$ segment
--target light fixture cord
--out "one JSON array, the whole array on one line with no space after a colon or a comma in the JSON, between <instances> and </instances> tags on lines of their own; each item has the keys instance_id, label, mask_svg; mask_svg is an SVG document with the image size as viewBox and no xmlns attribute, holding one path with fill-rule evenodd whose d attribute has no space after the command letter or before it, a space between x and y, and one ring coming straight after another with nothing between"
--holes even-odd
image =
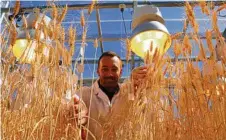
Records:
<instances>
[{"instance_id":1,"label":"light fixture cord","mask_svg":"<svg viewBox=\"0 0 226 140\"><path fill-rule=\"evenodd\" d=\"M124 25L125 32L126 34L126 38L128 36L125 22L124 17L124 8L121 8L120 10L121 12Z\"/></svg>"}]
</instances>

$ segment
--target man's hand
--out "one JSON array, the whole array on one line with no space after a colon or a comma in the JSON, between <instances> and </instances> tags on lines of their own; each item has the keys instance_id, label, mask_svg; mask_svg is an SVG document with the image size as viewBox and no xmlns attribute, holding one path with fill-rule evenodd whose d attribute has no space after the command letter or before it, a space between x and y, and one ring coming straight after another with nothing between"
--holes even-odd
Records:
<instances>
[{"instance_id":1,"label":"man's hand","mask_svg":"<svg viewBox=\"0 0 226 140\"><path fill-rule=\"evenodd\" d=\"M63 113L67 116L65 116L67 120L73 124L76 123L76 125L86 125L88 120L87 116L88 114L88 110L85 104L81 99L80 101L78 96L73 96L75 97L71 97L73 98L69 103L65 103L64 101L63 106L64 106L63 108L65 113Z\"/></svg>"},{"instance_id":2,"label":"man's hand","mask_svg":"<svg viewBox=\"0 0 226 140\"><path fill-rule=\"evenodd\" d=\"M79 98L73 97L74 99L74 111L75 115L74 115L77 121L78 125L86 125L88 120L87 116L88 114L88 110L84 102L83 101L78 99Z\"/></svg>"},{"instance_id":3,"label":"man's hand","mask_svg":"<svg viewBox=\"0 0 226 140\"><path fill-rule=\"evenodd\" d=\"M139 86L141 82L146 76L148 67L146 66L141 66L139 67L138 67L132 70L131 77L132 81L133 79L134 87L135 87Z\"/></svg>"}]
</instances>

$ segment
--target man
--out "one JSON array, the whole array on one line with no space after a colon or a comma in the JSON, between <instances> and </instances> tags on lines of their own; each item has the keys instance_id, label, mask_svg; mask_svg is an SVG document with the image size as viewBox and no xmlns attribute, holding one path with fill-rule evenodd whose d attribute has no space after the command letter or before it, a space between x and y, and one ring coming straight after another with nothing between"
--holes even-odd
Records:
<instances>
[{"instance_id":1,"label":"man","mask_svg":"<svg viewBox=\"0 0 226 140\"><path fill-rule=\"evenodd\" d=\"M80 124L86 124L88 129L98 140L103 138L103 137L104 131L103 125L108 122L109 115L118 110L125 100L129 98L123 99L124 101L120 100L121 97L119 80L121 76L122 72L122 61L116 53L112 52L104 52L100 57L98 61L98 65L97 72L99 79L90 87L83 87L77 95L78 95L85 104L87 110L83 108L80 112L81 119ZM140 67L132 71L131 78L132 76L136 87L139 83L139 80L145 77L147 71L147 67ZM86 113L88 114L88 119L83 119L85 118L84 114ZM92 135L88 134L88 139L93 139ZM78 107L76 107L76 112L78 112ZM106 137L103 139L108 139ZM78 106L78 104L75 105Z\"/></svg>"}]
</instances>

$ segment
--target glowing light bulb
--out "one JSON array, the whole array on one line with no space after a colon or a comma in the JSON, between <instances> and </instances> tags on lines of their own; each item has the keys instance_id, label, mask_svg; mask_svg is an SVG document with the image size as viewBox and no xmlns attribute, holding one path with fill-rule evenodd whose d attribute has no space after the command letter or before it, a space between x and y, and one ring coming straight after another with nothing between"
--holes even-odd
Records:
<instances>
[{"instance_id":1,"label":"glowing light bulb","mask_svg":"<svg viewBox=\"0 0 226 140\"><path fill-rule=\"evenodd\" d=\"M16 58L22 63L27 63L31 64L31 63L36 60L35 59L36 55L35 50L38 46L38 45L42 45L42 52L45 57L48 58L49 54L49 50L46 45L45 45L42 43L38 44L35 40L21 39L17 39L13 47L13 53Z\"/></svg>"},{"instance_id":2,"label":"glowing light bulb","mask_svg":"<svg viewBox=\"0 0 226 140\"><path fill-rule=\"evenodd\" d=\"M161 31L154 30L150 30L148 31L142 32L133 37L131 41L131 47L132 51L142 58L144 58L147 51L150 50L151 55L152 54L153 54L155 49L159 49L158 50L161 56L162 55L167 51L170 46L171 42L170 37L168 34ZM152 46L152 50L151 50L150 49L151 43L152 42L153 42Z\"/></svg>"}]
</instances>

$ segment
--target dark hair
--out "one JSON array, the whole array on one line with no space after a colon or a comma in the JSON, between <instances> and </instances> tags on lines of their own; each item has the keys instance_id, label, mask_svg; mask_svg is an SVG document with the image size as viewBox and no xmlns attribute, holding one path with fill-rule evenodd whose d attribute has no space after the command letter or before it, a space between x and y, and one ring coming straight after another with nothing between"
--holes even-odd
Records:
<instances>
[{"instance_id":1,"label":"dark hair","mask_svg":"<svg viewBox=\"0 0 226 140\"><path fill-rule=\"evenodd\" d=\"M111 51L109 51L102 53L103 54L99 57L98 64L98 68L100 63L100 62L102 58L107 56L112 57L116 57L114 56L118 57L121 62L123 61L121 60L120 56L118 56L115 52Z\"/></svg>"}]
</instances>

